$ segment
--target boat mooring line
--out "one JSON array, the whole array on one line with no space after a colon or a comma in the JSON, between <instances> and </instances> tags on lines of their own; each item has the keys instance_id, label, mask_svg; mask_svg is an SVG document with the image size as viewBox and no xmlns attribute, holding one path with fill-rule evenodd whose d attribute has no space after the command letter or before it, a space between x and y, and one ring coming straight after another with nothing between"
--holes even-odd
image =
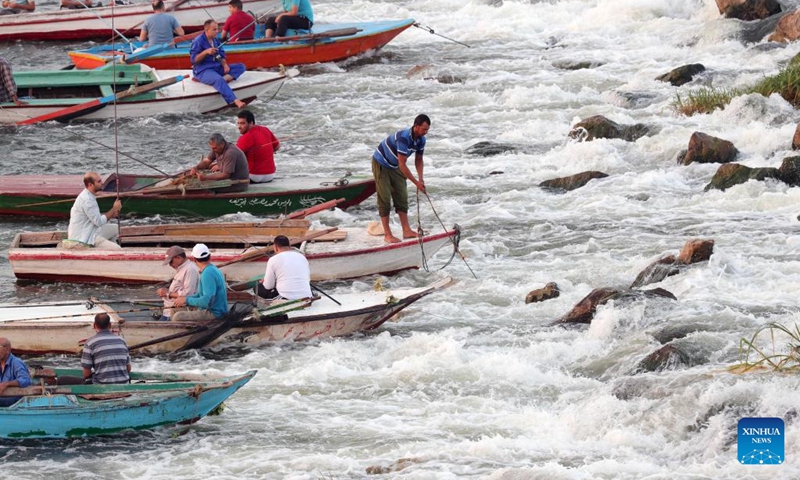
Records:
<instances>
[{"instance_id":1,"label":"boat mooring line","mask_svg":"<svg viewBox=\"0 0 800 480\"><path fill-rule=\"evenodd\" d=\"M415 22L411 25L432 34L440 37L468 48L472 48L470 45L443 35L435 32L432 28L420 24L417 22Z\"/></svg>"}]
</instances>

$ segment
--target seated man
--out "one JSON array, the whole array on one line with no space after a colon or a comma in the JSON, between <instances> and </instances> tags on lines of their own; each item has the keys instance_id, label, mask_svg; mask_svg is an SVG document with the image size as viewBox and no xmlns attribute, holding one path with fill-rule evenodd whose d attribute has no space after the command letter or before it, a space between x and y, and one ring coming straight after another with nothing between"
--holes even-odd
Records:
<instances>
[{"instance_id":1,"label":"seated man","mask_svg":"<svg viewBox=\"0 0 800 480\"><path fill-rule=\"evenodd\" d=\"M70 220L68 230L68 240L64 242L64 248L72 248L81 244L95 247L99 249L121 249L119 245L113 242L118 234L118 230L115 225L108 225L109 220L117 216L121 210L121 202L118 197L109 211L104 214L100 214L96 196L102 190L102 180L97 172L87 172L83 179L85 188L77 198L70 211Z\"/></svg>"},{"instance_id":2,"label":"seated man","mask_svg":"<svg viewBox=\"0 0 800 480\"><path fill-rule=\"evenodd\" d=\"M161 288L157 290L157 294L164 299L164 308L159 321L169 321L176 310L174 307L174 299L183 296L190 296L196 294L199 277L199 271L197 266L192 262L187 259L184 249L179 246L171 246L166 253L164 264L172 267L176 272L168 289Z\"/></svg>"},{"instance_id":3,"label":"seated man","mask_svg":"<svg viewBox=\"0 0 800 480\"><path fill-rule=\"evenodd\" d=\"M17 98L17 86L13 77L13 73L11 65L4 57L0 56L0 103L13 102L15 105L20 106L24 104Z\"/></svg>"},{"instance_id":4,"label":"seated man","mask_svg":"<svg viewBox=\"0 0 800 480\"><path fill-rule=\"evenodd\" d=\"M168 44L173 41L174 36L180 36L184 35L184 31L178 22L176 18L169 14L165 13L165 8L162 0L158 0L152 4L154 14L150 16L144 21L139 38L140 41L148 40L147 46L151 47L155 45Z\"/></svg>"},{"instance_id":5,"label":"seated man","mask_svg":"<svg viewBox=\"0 0 800 480\"><path fill-rule=\"evenodd\" d=\"M284 12L277 16L268 18L266 22L266 30L265 37L269 38L274 36L279 37L285 36L288 29L310 29L313 24L313 12L309 0L282 0Z\"/></svg>"},{"instance_id":6,"label":"seated man","mask_svg":"<svg viewBox=\"0 0 800 480\"><path fill-rule=\"evenodd\" d=\"M0 337L0 394L9 387L13 387L26 388L32 384L28 368L23 361L18 358L11 353L11 342L6 338ZM21 397L0 397L0 407L6 407L12 405L18 401Z\"/></svg>"},{"instance_id":7,"label":"seated man","mask_svg":"<svg viewBox=\"0 0 800 480\"><path fill-rule=\"evenodd\" d=\"M73 9L89 8L93 6L92 0L61 0L60 4L60 8Z\"/></svg>"},{"instance_id":8,"label":"seated man","mask_svg":"<svg viewBox=\"0 0 800 480\"><path fill-rule=\"evenodd\" d=\"M172 321L207 321L219 319L226 315L229 310L227 298L227 289L225 279L222 273L217 267L210 263L211 256L208 247L204 244L196 244L192 251L192 261L196 263L200 273L200 278L197 292L190 296L182 296L175 299L174 307L192 306L198 309L193 311L178 311L172 317Z\"/></svg>"},{"instance_id":9,"label":"seated man","mask_svg":"<svg viewBox=\"0 0 800 480\"><path fill-rule=\"evenodd\" d=\"M256 125L253 113L248 110L241 110L237 116L237 126L241 134L236 146L243 151L246 156L251 183L264 183L271 182L274 178L276 170L274 159L274 152L278 150L280 146L279 141L269 129L261 125Z\"/></svg>"},{"instance_id":10,"label":"seated man","mask_svg":"<svg viewBox=\"0 0 800 480\"><path fill-rule=\"evenodd\" d=\"M115 334L110 330L111 320L107 313L100 313L95 316L93 327L96 334L85 341L81 359L84 380L90 380L94 384L116 384L129 383L131 367L129 351L125 340L120 336Z\"/></svg>"},{"instance_id":11,"label":"seated man","mask_svg":"<svg viewBox=\"0 0 800 480\"><path fill-rule=\"evenodd\" d=\"M279 235L274 238L273 244L276 254L268 260L264 278L257 286L257 293L259 297L272 300L279 298L294 300L312 297L310 286L310 269L308 261L304 255L290 246L289 239L285 236Z\"/></svg>"},{"instance_id":12,"label":"seated man","mask_svg":"<svg viewBox=\"0 0 800 480\"><path fill-rule=\"evenodd\" d=\"M229 179L236 183L228 187L213 190L219 193L241 192L248 190L249 170L246 156L237 146L227 142L221 134L216 133L211 135L209 142L211 153L190 170L190 176L196 176L199 181ZM200 171L211 168L215 173L205 174Z\"/></svg>"},{"instance_id":13,"label":"seated man","mask_svg":"<svg viewBox=\"0 0 800 480\"><path fill-rule=\"evenodd\" d=\"M219 29L217 23L212 20L206 20L204 24L204 32L193 40L190 50L190 59L194 76L198 81L214 87L222 96L227 104L233 104L238 108L243 108L246 104L237 98L228 83L240 77L246 70L245 65L240 63L228 65L220 40L216 38Z\"/></svg>"},{"instance_id":14,"label":"seated man","mask_svg":"<svg viewBox=\"0 0 800 480\"><path fill-rule=\"evenodd\" d=\"M0 15L12 15L22 13L29 13L35 10L35 0L2 0L2 9L0 9Z\"/></svg>"},{"instance_id":15,"label":"seated man","mask_svg":"<svg viewBox=\"0 0 800 480\"><path fill-rule=\"evenodd\" d=\"M252 40L255 32L255 21L249 14L244 12L241 0L230 0L229 4L229 11L230 15L224 24L221 35L221 40L225 41L228 35L231 37L230 42L236 42L246 40Z\"/></svg>"}]
</instances>

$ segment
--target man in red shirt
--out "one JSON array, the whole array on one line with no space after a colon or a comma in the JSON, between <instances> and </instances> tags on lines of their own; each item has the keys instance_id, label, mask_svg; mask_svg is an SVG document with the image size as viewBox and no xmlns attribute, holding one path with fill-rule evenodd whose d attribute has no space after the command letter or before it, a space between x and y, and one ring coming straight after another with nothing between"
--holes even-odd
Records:
<instances>
[{"instance_id":1,"label":"man in red shirt","mask_svg":"<svg viewBox=\"0 0 800 480\"><path fill-rule=\"evenodd\" d=\"M253 113L248 110L241 110L237 116L237 126L241 134L236 146L245 153L247 159L251 183L266 183L272 181L275 175L276 169L274 161L274 152L278 150L280 145L279 141L269 129L263 126L256 125Z\"/></svg>"},{"instance_id":2,"label":"man in red shirt","mask_svg":"<svg viewBox=\"0 0 800 480\"><path fill-rule=\"evenodd\" d=\"M230 33L231 42L250 40L254 39L255 25L254 18L242 10L243 6L241 0L231 0L228 2L230 15L223 26L220 39L224 42Z\"/></svg>"}]
</instances>

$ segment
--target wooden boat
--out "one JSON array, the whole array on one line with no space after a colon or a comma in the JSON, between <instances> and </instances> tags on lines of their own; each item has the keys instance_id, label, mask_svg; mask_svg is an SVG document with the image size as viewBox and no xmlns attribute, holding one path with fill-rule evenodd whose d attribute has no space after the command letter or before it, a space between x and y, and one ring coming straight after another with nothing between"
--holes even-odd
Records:
<instances>
[{"instance_id":1,"label":"wooden boat","mask_svg":"<svg viewBox=\"0 0 800 480\"><path fill-rule=\"evenodd\" d=\"M309 33L269 39L264 38L225 44L226 59L230 63L244 63L248 69L271 68L281 65L287 66L337 61L381 48L414 23L413 19L356 23L315 24ZM178 43L176 48L151 47L152 52L144 51L131 56L133 50L129 47L124 48L128 53L113 50L110 46L98 46L83 50L70 51L69 55L74 65L80 69L93 69L104 65L113 58L124 58L127 63L143 63L155 68L174 69L191 68L189 53L191 42ZM142 43L133 43L132 47L138 48L145 45Z\"/></svg>"},{"instance_id":2,"label":"wooden boat","mask_svg":"<svg viewBox=\"0 0 800 480\"><path fill-rule=\"evenodd\" d=\"M260 216L276 215L312 206L342 197L345 201L339 205L343 209L362 202L375 192L375 183L372 177L346 176L339 178L299 177L279 178L269 183L250 185L247 191L235 193L214 193L211 189L226 185L225 181L193 183L162 187L156 185L167 177L149 175L119 175L121 197L123 201L123 216L173 215L177 216L216 217L232 213L247 212ZM0 215L13 215L59 217L68 217L74 200L83 188L82 175L10 175L0 177ZM102 212L110 209L116 196L117 174L110 174L104 179L103 194L97 197Z\"/></svg>"},{"instance_id":3,"label":"wooden boat","mask_svg":"<svg viewBox=\"0 0 800 480\"><path fill-rule=\"evenodd\" d=\"M213 331L219 322L207 324L192 322L167 322L153 321L161 313L159 308L121 303L115 304L102 304L73 302L33 305L0 305L0 336L10 339L16 354L77 354L83 341L94 334L92 327L94 315L104 312L110 313L113 330L124 338L133 353L160 354L207 346L255 345L266 342L285 341L298 341L348 335L377 328L412 303L450 284L453 280L447 277L421 288L404 288L356 293L330 293L341 306L325 296L314 301L300 300L270 307L254 307L244 304L244 313L241 319L227 325L223 331Z\"/></svg>"},{"instance_id":4,"label":"wooden boat","mask_svg":"<svg viewBox=\"0 0 800 480\"><path fill-rule=\"evenodd\" d=\"M191 70L156 70L144 65L109 65L90 71L61 70L13 72L18 88L18 96L25 104L18 106L11 102L0 103L0 124L24 124L35 118L62 111L94 100L124 95L117 103L117 117L153 116L158 114L203 113L215 112L228 106L223 98L212 86L190 80ZM287 73L248 71L229 85L240 99L248 103L268 91L278 88L286 78L297 74L297 70L291 70ZM101 120L114 118L114 108L101 108L113 102L105 102L96 108L86 109L57 119ZM166 84L155 90L146 91L150 85ZM127 94L128 88L143 92L133 95Z\"/></svg>"},{"instance_id":5,"label":"wooden boat","mask_svg":"<svg viewBox=\"0 0 800 480\"><path fill-rule=\"evenodd\" d=\"M122 227L120 232L123 246L122 250L66 249L58 245L67 236L64 231L19 233L15 236L8 253L8 260L17 279L96 283L157 283L171 280L174 274L173 268L162 264L166 249L175 243L189 248L200 241L211 246L212 261L219 266L229 282L246 282L264 274L268 258L262 254L275 235L282 234L295 238L310 234L306 219L257 223L192 224ZM387 245L381 236L371 236L362 228L344 228L303 243L300 248L309 260L313 281L353 278L373 274L391 274L420 267L446 244L458 244L460 233L457 225L453 230Z\"/></svg>"},{"instance_id":6,"label":"wooden boat","mask_svg":"<svg viewBox=\"0 0 800 480\"><path fill-rule=\"evenodd\" d=\"M127 430L138 430L177 424L194 423L211 412L254 377L256 370L238 375L226 376L179 374L131 373L132 383L115 385L51 385L65 375L81 377L81 369L37 369L32 372L33 385L27 388L9 388L3 392L2 396L23 396L10 407L0 408L0 438L14 439L31 438L60 438L105 435Z\"/></svg>"},{"instance_id":7,"label":"wooden boat","mask_svg":"<svg viewBox=\"0 0 800 480\"><path fill-rule=\"evenodd\" d=\"M138 36L142 23L154 12L149 1L130 5L109 6L89 9L62 9L49 11L38 8L35 12L23 14L0 16L0 41L27 40L81 40L94 39L107 40L115 33L112 29L112 16L115 30L128 37ZM223 22L229 15L227 3L205 0L166 0L165 4L166 10L177 19L187 33L202 29L203 23L210 18ZM258 14L279 10L280 6L279 0L243 0L244 11L251 11ZM118 39L117 43L124 43L123 39Z\"/></svg>"}]
</instances>

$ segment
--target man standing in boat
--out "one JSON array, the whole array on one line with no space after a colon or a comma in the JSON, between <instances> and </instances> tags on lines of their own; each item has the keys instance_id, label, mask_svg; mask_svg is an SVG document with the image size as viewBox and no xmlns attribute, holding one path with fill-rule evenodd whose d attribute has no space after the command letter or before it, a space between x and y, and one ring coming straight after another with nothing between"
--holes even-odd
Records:
<instances>
[{"instance_id":1,"label":"man standing in boat","mask_svg":"<svg viewBox=\"0 0 800 480\"><path fill-rule=\"evenodd\" d=\"M229 34L231 38L229 42L235 42L254 39L255 22L252 16L243 11L243 6L241 0L230 0L229 4L229 11L230 15L223 26L221 34L221 40L225 41Z\"/></svg>"},{"instance_id":2,"label":"man standing in boat","mask_svg":"<svg viewBox=\"0 0 800 480\"><path fill-rule=\"evenodd\" d=\"M284 12L279 15L273 17L269 17L266 22L266 32L265 37L269 38L274 36L279 37L285 36L288 29L301 29L310 30L313 25L313 13L310 0L282 0Z\"/></svg>"},{"instance_id":3,"label":"man standing in boat","mask_svg":"<svg viewBox=\"0 0 800 480\"><path fill-rule=\"evenodd\" d=\"M173 41L173 35L178 36L184 35L184 31L175 17L165 12L164 2L161 0L156 0L152 5L155 14L148 17L143 23L139 39L142 41L148 40L147 46L151 47L155 45L168 44Z\"/></svg>"},{"instance_id":4,"label":"man standing in boat","mask_svg":"<svg viewBox=\"0 0 800 480\"><path fill-rule=\"evenodd\" d=\"M225 180L230 179L233 184L228 187L213 189L218 193L242 192L248 190L249 176L248 160L245 155L237 146L227 142L221 134L213 133L209 140L210 154L190 170L190 176L196 176L199 181L216 180ZM211 168L213 173L205 174L201 171Z\"/></svg>"},{"instance_id":5,"label":"man standing in boat","mask_svg":"<svg viewBox=\"0 0 800 480\"><path fill-rule=\"evenodd\" d=\"M70 211L70 220L68 228L68 239L62 244L66 248L73 248L79 245L86 245L105 250L122 248L113 241L119 235L118 226L108 224L109 220L119 215L121 208L121 202L118 197L109 211L101 215L96 197L102 188L102 180L97 172L87 172L83 179L85 188L78 196Z\"/></svg>"},{"instance_id":6,"label":"man standing in boat","mask_svg":"<svg viewBox=\"0 0 800 480\"><path fill-rule=\"evenodd\" d=\"M4 392L8 387L26 388L32 384L28 369L24 362L11 353L11 342L6 338L0 337L0 393ZM6 407L12 405L18 401L21 397L0 397L0 407Z\"/></svg>"},{"instance_id":7,"label":"man standing in boat","mask_svg":"<svg viewBox=\"0 0 800 480\"><path fill-rule=\"evenodd\" d=\"M95 316L93 327L96 334L85 341L81 358L81 365L83 369L83 377L85 381L90 380L94 384L120 384L129 383L131 367L129 351L125 340L120 336L112 332L110 328L111 324L110 316L106 313L100 313Z\"/></svg>"},{"instance_id":8,"label":"man standing in boat","mask_svg":"<svg viewBox=\"0 0 800 480\"><path fill-rule=\"evenodd\" d=\"M17 86L14 79L11 65L4 57L0 56L0 103L13 102L18 106L20 106L24 104L17 98Z\"/></svg>"},{"instance_id":9,"label":"man standing in boat","mask_svg":"<svg viewBox=\"0 0 800 480\"><path fill-rule=\"evenodd\" d=\"M430 128L430 120L427 115L421 114L415 118L413 126L408 129L401 130L387 137L373 153L372 169L376 184L378 209L384 233L384 238L387 243L397 243L401 241L392 234L390 227L389 218L392 201L401 223L403 238L415 238L419 235L411 229L408 220L408 199L407 180L411 181L422 193L426 192L423 177L423 154L426 142L425 136ZM414 153L415 167L418 177L416 179L407 164L408 158Z\"/></svg>"},{"instance_id":10,"label":"man standing in boat","mask_svg":"<svg viewBox=\"0 0 800 480\"><path fill-rule=\"evenodd\" d=\"M263 280L257 284L256 291L259 297L271 300L282 298L288 300L294 300L312 297L310 286L310 269L308 261L304 255L291 247L289 239L283 235L279 235L274 238L273 244L276 254L269 259Z\"/></svg>"},{"instance_id":11,"label":"man standing in boat","mask_svg":"<svg viewBox=\"0 0 800 480\"><path fill-rule=\"evenodd\" d=\"M264 183L271 182L274 178L276 170L274 159L274 152L280 148L280 142L269 129L261 125L256 125L253 113L248 110L241 110L237 116L237 126L241 134L237 142L237 146L246 156L251 183Z\"/></svg>"},{"instance_id":12,"label":"man standing in boat","mask_svg":"<svg viewBox=\"0 0 800 480\"><path fill-rule=\"evenodd\" d=\"M227 314L229 309L227 298L227 289L225 279L221 271L210 262L211 256L208 247L203 243L195 245L192 251L192 257L200 272L200 278L197 292L190 296L182 296L175 299L174 306L179 307L189 306L197 308L197 310L176 312L172 317L172 321L209 321L221 318Z\"/></svg>"},{"instance_id":13,"label":"man standing in boat","mask_svg":"<svg viewBox=\"0 0 800 480\"><path fill-rule=\"evenodd\" d=\"M245 65L241 63L228 65L220 40L216 38L219 28L215 20L206 20L204 24L204 32L193 40L190 50L190 60L193 66L193 74L198 81L213 86L222 96L228 105L233 104L238 108L243 108L246 104L237 98L228 83L240 77L246 70Z\"/></svg>"},{"instance_id":14,"label":"man standing in boat","mask_svg":"<svg viewBox=\"0 0 800 480\"><path fill-rule=\"evenodd\" d=\"M174 299L183 296L190 296L196 293L200 273L196 264L187 259L184 249L179 246L172 246L167 250L165 258L164 265L170 265L176 272L168 289L163 288L157 289L157 294L164 299L164 308L159 321L170 321L172 316L176 311L174 307Z\"/></svg>"}]
</instances>

